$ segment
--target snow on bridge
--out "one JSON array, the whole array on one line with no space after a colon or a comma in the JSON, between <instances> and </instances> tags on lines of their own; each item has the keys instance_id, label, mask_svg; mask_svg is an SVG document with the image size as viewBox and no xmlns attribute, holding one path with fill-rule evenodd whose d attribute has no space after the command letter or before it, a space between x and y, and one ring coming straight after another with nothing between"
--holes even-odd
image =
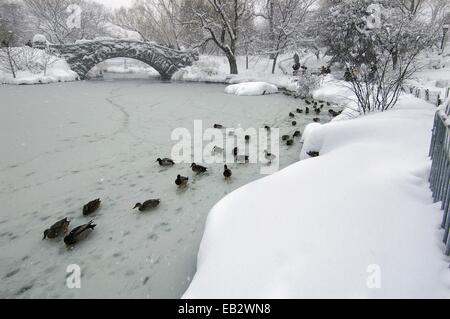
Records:
<instances>
[{"instance_id":1,"label":"snow on bridge","mask_svg":"<svg viewBox=\"0 0 450 319\"><path fill-rule=\"evenodd\" d=\"M86 41L79 41L73 44L59 45L50 45L50 50L55 54L65 58L71 69L79 75L80 79L84 79L89 71L98 64L108 59L121 57L128 58L132 58L143 62L149 65L159 72L164 79L170 79L173 74L180 69L191 65L194 61L198 60L198 54L191 51L184 52L161 46L154 43L126 40L91 40Z\"/></svg>"}]
</instances>

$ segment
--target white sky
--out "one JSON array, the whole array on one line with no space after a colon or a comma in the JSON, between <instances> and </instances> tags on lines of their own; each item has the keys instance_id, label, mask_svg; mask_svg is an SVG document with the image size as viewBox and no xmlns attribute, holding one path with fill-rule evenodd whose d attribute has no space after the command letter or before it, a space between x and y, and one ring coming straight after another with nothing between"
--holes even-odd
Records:
<instances>
[{"instance_id":1,"label":"white sky","mask_svg":"<svg viewBox=\"0 0 450 319\"><path fill-rule=\"evenodd\" d=\"M129 6L132 4L134 0L93 0L95 1L103 4L109 7L116 8L118 8L122 6L128 7Z\"/></svg>"}]
</instances>

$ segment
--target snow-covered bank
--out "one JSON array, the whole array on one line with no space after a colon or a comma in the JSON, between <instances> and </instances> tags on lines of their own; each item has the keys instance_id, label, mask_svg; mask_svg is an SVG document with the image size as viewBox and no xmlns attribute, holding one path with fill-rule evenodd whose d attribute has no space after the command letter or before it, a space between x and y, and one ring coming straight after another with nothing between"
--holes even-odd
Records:
<instances>
[{"instance_id":1,"label":"snow-covered bank","mask_svg":"<svg viewBox=\"0 0 450 319\"><path fill-rule=\"evenodd\" d=\"M0 84L15 84L19 85L28 84L45 84L59 82L68 82L77 80L78 76L74 71L72 71L64 59L60 59L55 56L50 55L44 51L27 47L22 47L20 48L13 48L12 53L19 68L16 72L16 77L15 79L10 71L2 70L0 67Z\"/></svg>"},{"instance_id":2,"label":"snow-covered bank","mask_svg":"<svg viewBox=\"0 0 450 319\"><path fill-rule=\"evenodd\" d=\"M297 91L298 87L296 82L294 82L295 78L292 74L293 54L287 54L280 57L279 62L274 74L271 71L273 61L265 57L255 56L249 57L249 68L246 70L246 60L245 56L238 56L237 60L239 71L239 75L229 75L229 66L226 57L204 55L200 56L200 59L191 66L181 70L174 74L172 80L192 82L205 82L233 84L262 81L275 85L280 89L291 91ZM311 53L302 57L301 61L302 65L306 65L310 70L317 70L327 62L317 59Z\"/></svg>"},{"instance_id":3,"label":"snow-covered bank","mask_svg":"<svg viewBox=\"0 0 450 319\"><path fill-rule=\"evenodd\" d=\"M225 93L230 94L234 94L240 96L252 96L272 94L279 92L277 86L268 83L262 82L246 82L244 83L231 85L226 87Z\"/></svg>"},{"instance_id":4,"label":"snow-covered bank","mask_svg":"<svg viewBox=\"0 0 450 319\"><path fill-rule=\"evenodd\" d=\"M447 258L442 253L440 226L441 214L439 204L433 204L427 180L431 164L427 156L435 107L410 96L404 96L396 109L347 121L332 122L312 131L309 138L313 140L320 136L320 157L299 162L273 175L243 187L221 200L210 213L198 257L197 273L184 297L191 298L386 298L450 297L448 286L450 282ZM377 282L376 277L380 279L380 289L366 284Z\"/></svg>"}]
</instances>

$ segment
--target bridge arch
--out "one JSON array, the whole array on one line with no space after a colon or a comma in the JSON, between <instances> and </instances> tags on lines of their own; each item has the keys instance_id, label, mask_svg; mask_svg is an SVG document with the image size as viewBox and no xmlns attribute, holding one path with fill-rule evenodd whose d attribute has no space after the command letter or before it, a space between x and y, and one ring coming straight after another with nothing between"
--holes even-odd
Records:
<instances>
[{"instance_id":1,"label":"bridge arch","mask_svg":"<svg viewBox=\"0 0 450 319\"><path fill-rule=\"evenodd\" d=\"M161 46L154 43L125 40L105 40L97 41L80 41L74 44L60 45L50 45L50 49L56 54L64 58L72 69L79 75L80 79L85 79L88 72L95 66L104 61L115 58L132 58L138 60L147 64L159 72L163 79L170 79L174 73L180 69L191 65L194 61L198 60L198 54L190 51L184 52Z\"/></svg>"}]
</instances>

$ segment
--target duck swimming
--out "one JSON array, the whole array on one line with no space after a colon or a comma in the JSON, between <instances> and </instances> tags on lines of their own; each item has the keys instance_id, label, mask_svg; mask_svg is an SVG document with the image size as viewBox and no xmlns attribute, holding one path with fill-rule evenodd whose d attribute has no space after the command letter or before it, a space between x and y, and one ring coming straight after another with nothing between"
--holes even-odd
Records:
<instances>
[{"instance_id":1,"label":"duck swimming","mask_svg":"<svg viewBox=\"0 0 450 319\"><path fill-rule=\"evenodd\" d=\"M294 118L295 116L295 114L291 112L289 113L289 117Z\"/></svg>"},{"instance_id":2,"label":"duck swimming","mask_svg":"<svg viewBox=\"0 0 450 319\"><path fill-rule=\"evenodd\" d=\"M320 118L314 118L313 121L317 123L321 122L320 121Z\"/></svg>"},{"instance_id":3,"label":"duck swimming","mask_svg":"<svg viewBox=\"0 0 450 319\"><path fill-rule=\"evenodd\" d=\"M276 155L273 154L268 152L266 149L264 153L265 155L265 157L269 162L270 163L274 160L276 159Z\"/></svg>"},{"instance_id":4,"label":"duck swimming","mask_svg":"<svg viewBox=\"0 0 450 319\"><path fill-rule=\"evenodd\" d=\"M307 154L308 155L313 158L320 156L320 153L316 151L311 151L307 152Z\"/></svg>"},{"instance_id":5,"label":"duck swimming","mask_svg":"<svg viewBox=\"0 0 450 319\"><path fill-rule=\"evenodd\" d=\"M299 131L295 131L293 135L294 138L299 137L301 137L301 132Z\"/></svg>"},{"instance_id":6,"label":"duck swimming","mask_svg":"<svg viewBox=\"0 0 450 319\"><path fill-rule=\"evenodd\" d=\"M296 111L298 112L296 113L302 114L303 112L304 111L299 108L298 107Z\"/></svg>"},{"instance_id":7,"label":"duck swimming","mask_svg":"<svg viewBox=\"0 0 450 319\"><path fill-rule=\"evenodd\" d=\"M64 219L57 222L48 229L44 231L44 235L43 240L47 238L52 239L58 238L59 237L67 233L70 222L67 218L64 218Z\"/></svg>"},{"instance_id":8,"label":"duck swimming","mask_svg":"<svg viewBox=\"0 0 450 319\"><path fill-rule=\"evenodd\" d=\"M175 165L175 163L172 159L166 158L160 159L162 158L158 158L157 161L158 162L160 166L166 167Z\"/></svg>"},{"instance_id":9,"label":"duck swimming","mask_svg":"<svg viewBox=\"0 0 450 319\"><path fill-rule=\"evenodd\" d=\"M287 141L290 137L289 135L283 135L282 138L283 141Z\"/></svg>"},{"instance_id":10,"label":"duck swimming","mask_svg":"<svg viewBox=\"0 0 450 319\"><path fill-rule=\"evenodd\" d=\"M286 141L286 145L288 146L292 146L294 144L294 140L290 139Z\"/></svg>"},{"instance_id":11,"label":"duck swimming","mask_svg":"<svg viewBox=\"0 0 450 319\"><path fill-rule=\"evenodd\" d=\"M100 208L101 200L99 199L95 199L97 200L94 200L85 205L84 204L83 211L83 215L86 216L87 216L93 213L98 210L99 206Z\"/></svg>"},{"instance_id":12,"label":"duck swimming","mask_svg":"<svg viewBox=\"0 0 450 319\"><path fill-rule=\"evenodd\" d=\"M296 121L292 121L292 126L296 126L297 124L297 122Z\"/></svg>"},{"instance_id":13,"label":"duck swimming","mask_svg":"<svg viewBox=\"0 0 450 319\"><path fill-rule=\"evenodd\" d=\"M203 173L205 173L207 170L207 168L196 164L197 163L192 163L191 165L192 171L198 174Z\"/></svg>"},{"instance_id":14,"label":"duck swimming","mask_svg":"<svg viewBox=\"0 0 450 319\"><path fill-rule=\"evenodd\" d=\"M160 205L161 200L159 199L150 199L152 200L148 200L141 204L142 203L137 203L133 209L134 209L138 208L141 212L149 210L156 208Z\"/></svg>"},{"instance_id":15,"label":"duck swimming","mask_svg":"<svg viewBox=\"0 0 450 319\"><path fill-rule=\"evenodd\" d=\"M94 230L97 225L95 225L92 221L87 224L79 226L73 229L64 239L64 243L68 246L72 246L78 243L83 240Z\"/></svg>"},{"instance_id":16,"label":"duck swimming","mask_svg":"<svg viewBox=\"0 0 450 319\"><path fill-rule=\"evenodd\" d=\"M223 176L226 178L224 179L228 179L231 178L232 174L232 172L228 167L227 165L224 165L224 169Z\"/></svg>"},{"instance_id":17,"label":"duck swimming","mask_svg":"<svg viewBox=\"0 0 450 319\"><path fill-rule=\"evenodd\" d=\"M178 175L176 180L175 183L177 186L181 187L186 186L189 180L189 178L187 177L183 177L185 176Z\"/></svg>"},{"instance_id":18,"label":"duck swimming","mask_svg":"<svg viewBox=\"0 0 450 319\"><path fill-rule=\"evenodd\" d=\"M223 125L219 124L214 124L214 128L217 129L222 129L225 127Z\"/></svg>"}]
</instances>

